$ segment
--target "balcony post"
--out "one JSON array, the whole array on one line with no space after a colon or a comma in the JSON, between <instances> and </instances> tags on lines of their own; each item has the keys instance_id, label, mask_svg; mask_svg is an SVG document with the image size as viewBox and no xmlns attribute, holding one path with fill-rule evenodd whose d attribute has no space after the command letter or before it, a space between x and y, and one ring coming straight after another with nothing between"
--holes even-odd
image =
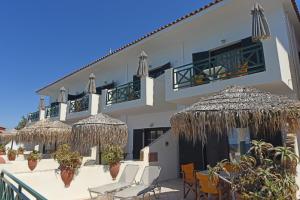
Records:
<instances>
[{"instance_id":1,"label":"balcony post","mask_svg":"<svg viewBox=\"0 0 300 200\"><path fill-rule=\"evenodd\" d=\"M154 83L152 78L150 77L141 77L141 88L140 86L141 92L140 90L141 94L140 96L143 103L144 101L146 105L153 106L153 95L154 95L153 91Z\"/></svg>"},{"instance_id":2,"label":"balcony post","mask_svg":"<svg viewBox=\"0 0 300 200\"><path fill-rule=\"evenodd\" d=\"M61 121L65 121L66 120L67 110L67 103L59 103L59 114L58 114L60 122Z\"/></svg>"},{"instance_id":3,"label":"balcony post","mask_svg":"<svg viewBox=\"0 0 300 200\"><path fill-rule=\"evenodd\" d=\"M95 115L98 114L99 104L99 97L101 97L97 94L88 94L89 96L89 112L91 115Z\"/></svg>"}]
</instances>

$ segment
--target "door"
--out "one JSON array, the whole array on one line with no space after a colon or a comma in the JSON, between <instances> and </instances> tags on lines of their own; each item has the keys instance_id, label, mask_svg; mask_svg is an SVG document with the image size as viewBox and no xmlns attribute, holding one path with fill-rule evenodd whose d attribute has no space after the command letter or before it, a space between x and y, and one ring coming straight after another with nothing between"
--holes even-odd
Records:
<instances>
[{"instance_id":1,"label":"door","mask_svg":"<svg viewBox=\"0 0 300 200\"><path fill-rule=\"evenodd\" d=\"M194 163L196 169L198 170L202 170L206 169L206 155L205 157L206 151L206 147L202 148L202 145L201 141L194 142L185 138L181 136L179 139L179 164L181 165L183 164Z\"/></svg>"},{"instance_id":2,"label":"door","mask_svg":"<svg viewBox=\"0 0 300 200\"><path fill-rule=\"evenodd\" d=\"M143 142L144 138L143 136L144 132L144 130L142 129L138 130L133 130L133 159L135 160L139 160L140 158L140 152L141 150L144 146Z\"/></svg>"}]
</instances>

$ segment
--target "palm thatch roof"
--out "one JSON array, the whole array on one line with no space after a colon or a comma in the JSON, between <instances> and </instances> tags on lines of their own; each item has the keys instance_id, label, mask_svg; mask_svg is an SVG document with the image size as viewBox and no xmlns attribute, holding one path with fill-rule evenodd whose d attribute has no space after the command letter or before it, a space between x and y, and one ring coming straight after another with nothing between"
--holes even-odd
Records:
<instances>
[{"instance_id":1,"label":"palm thatch roof","mask_svg":"<svg viewBox=\"0 0 300 200\"><path fill-rule=\"evenodd\" d=\"M299 126L298 118L300 117L300 106L299 101L276 95L253 88L237 86L231 86L214 95L202 98L198 102L187 108L173 115L170 120L173 133L177 135L181 134L190 139L194 140L199 139L203 142L206 142L208 133L215 133L219 135L228 133L230 129L238 127L246 127L251 126L256 134L261 127L271 130L278 130L288 124L293 128L298 128Z\"/></svg>"},{"instance_id":2,"label":"palm thatch roof","mask_svg":"<svg viewBox=\"0 0 300 200\"><path fill-rule=\"evenodd\" d=\"M127 144L128 134L128 130L127 125L123 122L117 119L111 117L105 114L99 113L99 114L91 116L85 119L79 121L72 126L72 130L71 139L72 143L77 150L81 152L85 152L92 146L100 145L102 149L111 144L116 145L123 147Z\"/></svg>"},{"instance_id":3,"label":"palm thatch roof","mask_svg":"<svg viewBox=\"0 0 300 200\"><path fill-rule=\"evenodd\" d=\"M18 132L16 136L16 141L19 142L44 143L42 144L57 143L64 143L69 141L71 132L71 126L59 121L53 121L49 119L45 120L43 120L32 123L20 130Z\"/></svg>"},{"instance_id":4,"label":"palm thatch roof","mask_svg":"<svg viewBox=\"0 0 300 200\"><path fill-rule=\"evenodd\" d=\"M4 133L0 133L0 144L6 144L15 139L16 133L12 132L2 132Z\"/></svg>"}]
</instances>

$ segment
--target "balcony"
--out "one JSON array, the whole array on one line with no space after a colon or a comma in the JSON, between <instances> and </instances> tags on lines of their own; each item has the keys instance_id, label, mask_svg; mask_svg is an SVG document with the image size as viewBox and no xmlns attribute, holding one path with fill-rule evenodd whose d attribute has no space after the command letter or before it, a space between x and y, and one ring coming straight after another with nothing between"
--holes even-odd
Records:
<instances>
[{"instance_id":1,"label":"balcony","mask_svg":"<svg viewBox=\"0 0 300 200\"><path fill-rule=\"evenodd\" d=\"M40 112L38 111L34 112L28 114L28 118L27 118L29 122L34 122L39 121L40 117Z\"/></svg>"},{"instance_id":2,"label":"balcony","mask_svg":"<svg viewBox=\"0 0 300 200\"><path fill-rule=\"evenodd\" d=\"M89 108L89 96L87 95L83 97L75 100L69 101L69 113L74 113L78 112L87 111Z\"/></svg>"},{"instance_id":3,"label":"balcony","mask_svg":"<svg viewBox=\"0 0 300 200\"><path fill-rule=\"evenodd\" d=\"M64 114L64 110L63 112L64 107L62 107L61 115L67 116L65 118L67 120L73 120L71 119L77 120L88 117L88 116L97 114L99 109L99 101L100 95L96 94L86 94L85 96L73 100L69 100L68 103L67 108L64 108L68 110L67 111L65 115ZM64 117L60 117L63 118L64 118Z\"/></svg>"},{"instance_id":4,"label":"balcony","mask_svg":"<svg viewBox=\"0 0 300 200\"><path fill-rule=\"evenodd\" d=\"M201 60L197 62L181 66L173 69L173 89L180 89L184 88L197 86L211 83L215 81L225 80L229 79L248 75L265 71L265 65L262 45L258 42L257 44L251 45L247 47L241 48L226 52Z\"/></svg>"},{"instance_id":5,"label":"balcony","mask_svg":"<svg viewBox=\"0 0 300 200\"><path fill-rule=\"evenodd\" d=\"M145 77L137 81L130 82L116 87L112 89L107 89L103 90L101 100L102 104L102 112L107 113L119 113L125 111L130 112L139 110L149 106L153 106L153 88L154 86L153 79L149 77Z\"/></svg>"},{"instance_id":6,"label":"balcony","mask_svg":"<svg viewBox=\"0 0 300 200\"><path fill-rule=\"evenodd\" d=\"M45 118L54 118L59 116L59 104L54 104L56 105L53 105L46 107L45 112Z\"/></svg>"},{"instance_id":7,"label":"balcony","mask_svg":"<svg viewBox=\"0 0 300 200\"><path fill-rule=\"evenodd\" d=\"M254 42L250 41L244 42L246 39L239 43L236 43L232 45L208 51L193 54L193 62L189 64L166 70L165 82L166 100L168 102L187 105L197 102L202 97L216 92L230 85L243 85L253 87L272 92L277 91L279 87L281 91L288 91L288 87L284 72L282 65L276 58L278 58L280 50L280 44L276 39L272 39L262 42Z\"/></svg>"},{"instance_id":8,"label":"balcony","mask_svg":"<svg viewBox=\"0 0 300 200\"><path fill-rule=\"evenodd\" d=\"M130 82L112 89L107 91L106 100L106 105L108 105L120 103L134 100L142 98L141 97L141 85L140 81L133 81L135 82Z\"/></svg>"}]
</instances>

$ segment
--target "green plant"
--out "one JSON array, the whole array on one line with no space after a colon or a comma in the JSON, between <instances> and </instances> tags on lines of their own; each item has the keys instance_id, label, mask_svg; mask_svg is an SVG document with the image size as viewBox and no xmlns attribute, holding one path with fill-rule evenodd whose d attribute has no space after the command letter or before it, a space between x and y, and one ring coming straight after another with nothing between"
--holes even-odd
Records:
<instances>
[{"instance_id":1,"label":"green plant","mask_svg":"<svg viewBox=\"0 0 300 200\"><path fill-rule=\"evenodd\" d=\"M71 151L71 149L69 145L65 144L62 145L58 147L58 149L53 155L54 160L56 160L59 164L59 169L68 169L76 171L80 168L82 162L82 158L78 152L75 152Z\"/></svg>"},{"instance_id":2,"label":"green plant","mask_svg":"<svg viewBox=\"0 0 300 200\"><path fill-rule=\"evenodd\" d=\"M6 150L5 146L2 144L0 144L0 152L5 152Z\"/></svg>"},{"instance_id":3,"label":"green plant","mask_svg":"<svg viewBox=\"0 0 300 200\"><path fill-rule=\"evenodd\" d=\"M17 130L19 130L25 127L28 121L26 117L22 116L21 120L20 121L16 127L14 128Z\"/></svg>"},{"instance_id":4,"label":"green plant","mask_svg":"<svg viewBox=\"0 0 300 200\"><path fill-rule=\"evenodd\" d=\"M272 199L281 200L295 200L298 187L295 180L294 169L298 162L298 158L291 148L285 147L273 147L271 144L260 141L253 141L252 146L246 155L242 156L240 160L236 165L237 172L236 175L231 177L232 188L235 193L245 200L274 200ZM209 169L209 174L210 178L215 178L215 174L223 170L223 167L226 162L222 161L214 167Z\"/></svg>"},{"instance_id":5,"label":"green plant","mask_svg":"<svg viewBox=\"0 0 300 200\"><path fill-rule=\"evenodd\" d=\"M25 149L24 148L20 146L17 151L18 151L18 154L23 154Z\"/></svg>"},{"instance_id":6,"label":"green plant","mask_svg":"<svg viewBox=\"0 0 300 200\"><path fill-rule=\"evenodd\" d=\"M34 150L28 155L27 160L32 160L36 161L37 160L41 160L41 155L39 151Z\"/></svg>"},{"instance_id":7,"label":"green plant","mask_svg":"<svg viewBox=\"0 0 300 200\"><path fill-rule=\"evenodd\" d=\"M123 159L123 151L121 147L120 146L112 145L108 145L104 150L102 154L104 162L105 162L109 165L111 165L115 164L119 162Z\"/></svg>"},{"instance_id":8,"label":"green plant","mask_svg":"<svg viewBox=\"0 0 300 200\"><path fill-rule=\"evenodd\" d=\"M17 154L17 150L12 149L8 149L8 151L7 155L10 156L16 156Z\"/></svg>"}]
</instances>

